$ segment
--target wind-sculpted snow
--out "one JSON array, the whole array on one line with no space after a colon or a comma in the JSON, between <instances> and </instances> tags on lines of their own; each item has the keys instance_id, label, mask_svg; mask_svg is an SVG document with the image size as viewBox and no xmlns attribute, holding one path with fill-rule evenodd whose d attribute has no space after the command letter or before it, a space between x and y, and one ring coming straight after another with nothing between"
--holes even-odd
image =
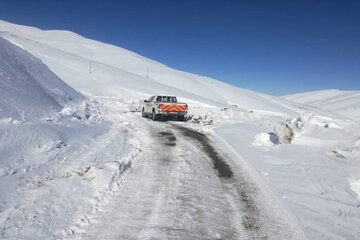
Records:
<instances>
[{"instance_id":1,"label":"wind-sculpted snow","mask_svg":"<svg viewBox=\"0 0 360 240\"><path fill-rule=\"evenodd\" d=\"M250 164L266 183L266 185L271 186L284 205L292 211L304 229L305 234L308 239L359 239L360 231L358 227L360 223L359 181L360 177L360 151L358 144L360 125L347 120L332 119L314 115L305 115L297 118L286 120L286 127L280 119L259 116L221 124L215 130L224 141L240 156L246 159L245 163L239 160L238 165ZM276 134L276 141L272 141L272 134ZM291 136L292 141L285 141L280 139L286 139ZM278 131L281 125L282 130Z\"/></svg>"},{"instance_id":2,"label":"wind-sculpted snow","mask_svg":"<svg viewBox=\"0 0 360 240\"><path fill-rule=\"evenodd\" d=\"M38 59L30 55L30 54L0 37L0 118L10 118L23 121L40 117L53 112L61 110L64 105L73 102L79 102L85 98L75 91L62 81L53 73Z\"/></svg>"},{"instance_id":3,"label":"wind-sculpted snow","mask_svg":"<svg viewBox=\"0 0 360 240\"><path fill-rule=\"evenodd\" d=\"M65 157L60 157L62 153L72 151L90 143L98 136L104 133L108 126L102 119L99 103L88 100L65 83L38 59L19 47L0 37L0 227L0 239L49 239L49 229L46 224L55 220L45 209L51 208L55 211L62 207L52 203L57 197L56 189L63 182L71 181L74 173L51 174L62 168L55 169L65 161ZM32 230L36 224L42 225L40 229ZM47 192L52 186L52 193ZM60 195L67 194L62 191ZM30 235L25 232L32 231ZM31 218L36 220L32 222Z\"/></svg>"},{"instance_id":4,"label":"wind-sculpted snow","mask_svg":"<svg viewBox=\"0 0 360 240\"><path fill-rule=\"evenodd\" d=\"M78 140L72 139L70 131L77 132L81 137L86 128L82 123L99 122L99 116L94 103L82 103L86 98L65 83L53 73L38 59L22 49L14 45L8 41L0 37L0 144L1 164L0 168L6 167L10 169L23 162L26 155L34 153L42 153L66 146L71 141L75 142ZM31 160L27 164L32 165ZM88 135L98 131L96 130Z\"/></svg>"},{"instance_id":5,"label":"wind-sculpted snow","mask_svg":"<svg viewBox=\"0 0 360 240\"><path fill-rule=\"evenodd\" d=\"M191 129L179 126L176 127L186 136L198 141L206 153L212 161L215 169L216 169L220 177L225 178L230 178L234 175L230 167L223 158L209 142L209 141L205 134L195 131Z\"/></svg>"}]
</instances>

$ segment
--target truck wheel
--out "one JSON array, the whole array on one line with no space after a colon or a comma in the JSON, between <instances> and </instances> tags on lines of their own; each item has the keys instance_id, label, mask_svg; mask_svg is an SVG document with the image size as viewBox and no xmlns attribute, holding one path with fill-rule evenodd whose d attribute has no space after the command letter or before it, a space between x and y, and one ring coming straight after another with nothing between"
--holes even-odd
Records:
<instances>
[{"instance_id":1,"label":"truck wheel","mask_svg":"<svg viewBox=\"0 0 360 240\"><path fill-rule=\"evenodd\" d=\"M179 121L184 122L185 121L185 117L183 116L179 116L178 119Z\"/></svg>"},{"instance_id":2,"label":"truck wheel","mask_svg":"<svg viewBox=\"0 0 360 240\"><path fill-rule=\"evenodd\" d=\"M145 118L146 118L146 116L144 108L142 110L142 117Z\"/></svg>"},{"instance_id":3,"label":"truck wheel","mask_svg":"<svg viewBox=\"0 0 360 240\"><path fill-rule=\"evenodd\" d=\"M156 117L155 111L153 111L152 114L152 120L155 121L157 120Z\"/></svg>"}]
</instances>

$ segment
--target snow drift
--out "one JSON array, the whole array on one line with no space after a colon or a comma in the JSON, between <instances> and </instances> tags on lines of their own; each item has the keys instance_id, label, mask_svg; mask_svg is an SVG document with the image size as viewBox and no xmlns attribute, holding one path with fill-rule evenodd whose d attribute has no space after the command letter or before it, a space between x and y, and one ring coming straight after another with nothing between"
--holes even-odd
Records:
<instances>
[{"instance_id":1,"label":"snow drift","mask_svg":"<svg viewBox=\"0 0 360 240\"><path fill-rule=\"evenodd\" d=\"M6 40L0 37L0 118L10 118L14 120L19 120L24 121L41 117L52 112L61 110L64 105L71 102L79 102L85 98L66 84L53 73L39 60L20 48L15 46Z\"/></svg>"},{"instance_id":2,"label":"snow drift","mask_svg":"<svg viewBox=\"0 0 360 240\"><path fill-rule=\"evenodd\" d=\"M94 112L94 104L84 102L86 98L66 84L38 59L19 47L0 37L0 149L0 175L6 175L14 171L18 168L22 169L34 165L35 161L39 164L42 161L40 155L67 146L71 143L79 142L83 143L92 139L91 137L96 135L101 132L100 128L94 128L90 132L87 126L89 119L93 122L97 122Z\"/></svg>"}]
</instances>

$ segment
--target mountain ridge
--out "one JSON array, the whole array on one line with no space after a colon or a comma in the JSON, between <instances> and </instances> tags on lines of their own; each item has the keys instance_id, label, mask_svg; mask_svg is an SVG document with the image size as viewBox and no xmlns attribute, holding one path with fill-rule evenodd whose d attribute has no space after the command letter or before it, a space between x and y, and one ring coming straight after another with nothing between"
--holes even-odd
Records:
<instances>
[{"instance_id":1,"label":"mountain ridge","mask_svg":"<svg viewBox=\"0 0 360 240\"><path fill-rule=\"evenodd\" d=\"M285 99L314 107L319 108L336 113L355 120L360 120L360 107L356 104L360 102L360 91L341 90L335 89L325 89L323 90L313 91L301 93L294 94L283 96Z\"/></svg>"}]
</instances>

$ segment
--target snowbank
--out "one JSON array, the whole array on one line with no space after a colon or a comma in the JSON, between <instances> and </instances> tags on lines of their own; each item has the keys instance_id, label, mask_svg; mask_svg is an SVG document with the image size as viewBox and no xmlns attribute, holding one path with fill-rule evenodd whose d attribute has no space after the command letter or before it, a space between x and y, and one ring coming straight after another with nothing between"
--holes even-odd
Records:
<instances>
[{"instance_id":1,"label":"snowbank","mask_svg":"<svg viewBox=\"0 0 360 240\"><path fill-rule=\"evenodd\" d=\"M108 131L108 123L103 120L99 104L86 98L66 84L46 67L40 60L4 39L0 37L0 179L0 235L3 240L7 238L14 239L46 239L53 233L45 232L52 228L45 228L56 218L51 214L58 214L66 220L71 206L65 206L57 200L63 197L68 201L73 197L82 197L73 193L75 181L63 171L61 167L74 152L93 142L94 139ZM77 188L77 194L82 193ZM32 223L29 219L33 219Z\"/></svg>"},{"instance_id":2,"label":"snowbank","mask_svg":"<svg viewBox=\"0 0 360 240\"><path fill-rule=\"evenodd\" d=\"M350 185L353 192L354 191L356 193L359 200L360 202L360 180L349 180Z\"/></svg>"},{"instance_id":3,"label":"snowbank","mask_svg":"<svg viewBox=\"0 0 360 240\"><path fill-rule=\"evenodd\" d=\"M324 115L320 112L309 109L300 115L291 118L274 114L256 114L256 113L237 115L237 118L230 117L225 121L216 121L212 127L217 135L231 147L238 155L238 166L242 167L244 159L267 184L267 188L275 192L277 196L286 207L292 211L300 225L304 226L305 235L310 239L357 239L360 234L358 227L360 223L359 195L360 143L360 125L355 121L333 115Z\"/></svg>"},{"instance_id":4,"label":"snowbank","mask_svg":"<svg viewBox=\"0 0 360 240\"><path fill-rule=\"evenodd\" d=\"M24 121L38 118L60 110L67 104L76 103L86 99L66 84L54 74L39 60L20 48L15 46L6 40L0 37L0 119L9 118Z\"/></svg>"},{"instance_id":5,"label":"snowbank","mask_svg":"<svg viewBox=\"0 0 360 240\"><path fill-rule=\"evenodd\" d=\"M276 134L271 132L272 133L260 133L256 135L253 143L254 146L272 146L279 143L279 138Z\"/></svg>"}]
</instances>

